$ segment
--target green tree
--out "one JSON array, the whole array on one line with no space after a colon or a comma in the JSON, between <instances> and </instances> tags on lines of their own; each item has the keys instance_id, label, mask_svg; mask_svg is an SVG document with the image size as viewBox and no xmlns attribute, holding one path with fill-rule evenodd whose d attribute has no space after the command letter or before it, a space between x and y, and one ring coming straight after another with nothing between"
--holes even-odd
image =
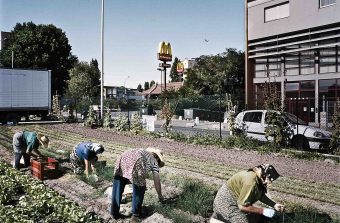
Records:
<instances>
[{"instance_id":1,"label":"green tree","mask_svg":"<svg viewBox=\"0 0 340 223\"><path fill-rule=\"evenodd\" d=\"M98 68L98 64L97 60L91 60L90 64L86 62L82 62L78 63L75 67L70 70L70 80L68 81L68 85L67 94L72 97L77 99L84 98L89 98L98 96L100 92L100 82L99 80L100 76L100 72Z\"/></svg>"},{"instance_id":2,"label":"green tree","mask_svg":"<svg viewBox=\"0 0 340 223\"><path fill-rule=\"evenodd\" d=\"M196 65L192 68L187 71L187 78L183 85L188 89L189 92L195 92L196 94L203 95L221 94L230 93L235 100L243 99L244 93L244 88L245 84L244 79L244 52L238 51L235 49L228 48L225 52L216 55L202 56L196 59Z\"/></svg>"},{"instance_id":3,"label":"green tree","mask_svg":"<svg viewBox=\"0 0 340 223\"><path fill-rule=\"evenodd\" d=\"M153 79L150 83L150 87L153 87L151 86L155 85L155 81Z\"/></svg>"},{"instance_id":4,"label":"green tree","mask_svg":"<svg viewBox=\"0 0 340 223\"><path fill-rule=\"evenodd\" d=\"M171 80L169 81L173 82L177 82L180 81L180 77L178 73L177 72L177 65L179 62L179 61L177 57L175 57L174 61L171 67L170 74L170 78Z\"/></svg>"},{"instance_id":5,"label":"green tree","mask_svg":"<svg viewBox=\"0 0 340 223\"><path fill-rule=\"evenodd\" d=\"M138 84L137 89L138 92L142 92L143 90L141 84Z\"/></svg>"},{"instance_id":6,"label":"green tree","mask_svg":"<svg viewBox=\"0 0 340 223\"><path fill-rule=\"evenodd\" d=\"M14 68L48 69L52 71L52 93L62 94L64 92L66 84L66 80L68 80L68 70L72 68L77 61L77 57L71 54L71 50L72 48L65 33L59 28L51 24L47 25L36 25L32 22L31 22L21 24L18 22L10 34L10 37L3 48L0 53L0 63L5 67L12 67L12 52L14 52Z\"/></svg>"},{"instance_id":7,"label":"green tree","mask_svg":"<svg viewBox=\"0 0 340 223\"><path fill-rule=\"evenodd\" d=\"M144 90L148 90L150 87L149 82L145 82L144 85Z\"/></svg>"},{"instance_id":8,"label":"green tree","mask_svg":"<svg viewBox=\"0 0 340 223\"><path fill-rule=\"evenodd\" d=\"M340 98L337 98L337 99L334 106L334 110L333 119L332 117L334 131L333 132L329 152L333 152L334 149L338 155L339 151L340 153L340 144L339 146L340 138Z\"/></svg>"}]
</instances>

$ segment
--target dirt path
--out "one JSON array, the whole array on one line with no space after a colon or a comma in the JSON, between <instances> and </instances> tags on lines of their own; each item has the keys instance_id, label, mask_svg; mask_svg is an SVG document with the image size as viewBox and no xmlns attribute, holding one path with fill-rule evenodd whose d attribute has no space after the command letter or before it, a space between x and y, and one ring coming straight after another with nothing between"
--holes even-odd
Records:
<instances>
[{"instance_id":1,"label":"dirt path","mask_svg":"<svg viewBox=\"0 0 340 223\"><path fill-rule=\"evenodd\" d=\"M191 145L166 139L156 139L143 136L133 135L125 135L106 130L85 128L77 124L64 124L60 125L51 125L50 128L62 131L68 131L74 133L81 134L88 137L104 140L108 140L113 142L131 146L132 147L147 147L151 146L161 148L166 155L167 152L180 154L198 158L202 160L206 160L223 163L228 166L247 169L262 163L269 163L273 164L282 176L288 176L313 182L333 183L340 184L340 166L321 161L312 161L289 158L281 155L271 154L260 154L253 151L233 150L221 149L211 146Z\"/></svg>"}]
</instances>

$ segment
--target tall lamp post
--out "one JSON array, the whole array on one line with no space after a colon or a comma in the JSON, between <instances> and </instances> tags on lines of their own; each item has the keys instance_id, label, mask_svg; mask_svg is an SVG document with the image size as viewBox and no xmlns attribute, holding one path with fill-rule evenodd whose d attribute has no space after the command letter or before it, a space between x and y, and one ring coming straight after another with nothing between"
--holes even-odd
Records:
<instances>
[{"instance_id":1,"label":"tall lamp post","mask_svg":"<svg viewBox=\"0 0 340 223\"><path fill-rule=\"evenodd\" d=\"M129 76L125 79L124 84L125 97L127 101L127 109L128 123L128 130L130 130L130 124L129 109L129 100L127 88L125 87L127 79L128 79L131 77Z\"/></svg>"},{"instance_id":2,"label":"tall lamp post","mask_svg":"<svg viewBox=\"0 0 340 223\"><path fill-rule=\"evenodd\" d=\"M100 118L103 119L103 87L104 79L103 81L104 75L104 0L102 0L101 11L101 99L100 114Z\"/></svg>"}]
</instances>

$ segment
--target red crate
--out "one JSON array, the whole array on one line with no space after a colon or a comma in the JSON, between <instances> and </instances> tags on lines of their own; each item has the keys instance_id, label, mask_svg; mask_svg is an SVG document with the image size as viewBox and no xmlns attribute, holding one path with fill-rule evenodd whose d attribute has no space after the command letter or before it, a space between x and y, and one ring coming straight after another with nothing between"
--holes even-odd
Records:
<instances>
[{"instance_id":1,"label":"red crate","mask_svg":"<svg viewBox=\"0 0 340 223\"><path fill-rule=\"evenodd\" d=\"M48 179L53 179L58 177L58 173L59 163L57 160L47 157L49 158L37 159L32 159L31 162L31 171L32 175L36 177L41 180Z\"/></svg>"}]
</instances>

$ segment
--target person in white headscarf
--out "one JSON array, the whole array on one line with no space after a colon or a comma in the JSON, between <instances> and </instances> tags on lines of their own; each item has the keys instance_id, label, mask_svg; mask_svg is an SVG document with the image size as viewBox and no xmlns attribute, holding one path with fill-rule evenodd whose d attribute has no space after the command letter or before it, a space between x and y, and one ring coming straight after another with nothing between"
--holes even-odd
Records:
<instances>
[{"instance_id":1,"label":"person in white headscarf","mask_svg":"<svg viewBox=\"0 0 340 223\"><path fill-rule=\"evenodd\" d=\"M83 142L76 145L70 155L70 160L74 173L79 174L83 173L83 171L88 178L89 174L89 170L91 166L91 168L93 173L95 172L95 165L94 165L97 161L98 160L98 156L96 155L103 153L104 149L103 145L97 143L87 142Z\"/></svg>"},{"instance_id":2,"label":"person in white headscarf","mask_svg":"<svg viewBox=\"0 0 340 223\"><path fill-rule=\"evenodd\" d=\"M272 165L267 164L263 164L253 168L239 172L232 176L218 191L214 201L214 208L213 206L214 213L210 222L214 222L214 219L224 222L251 223L266 222L270 222L276 211L284 211L284 205L275 202L267 196L267 185L271 183L280 176ZM256 207L252 205L258 200L272 208Z\"/></svg>"}]
</instances>

